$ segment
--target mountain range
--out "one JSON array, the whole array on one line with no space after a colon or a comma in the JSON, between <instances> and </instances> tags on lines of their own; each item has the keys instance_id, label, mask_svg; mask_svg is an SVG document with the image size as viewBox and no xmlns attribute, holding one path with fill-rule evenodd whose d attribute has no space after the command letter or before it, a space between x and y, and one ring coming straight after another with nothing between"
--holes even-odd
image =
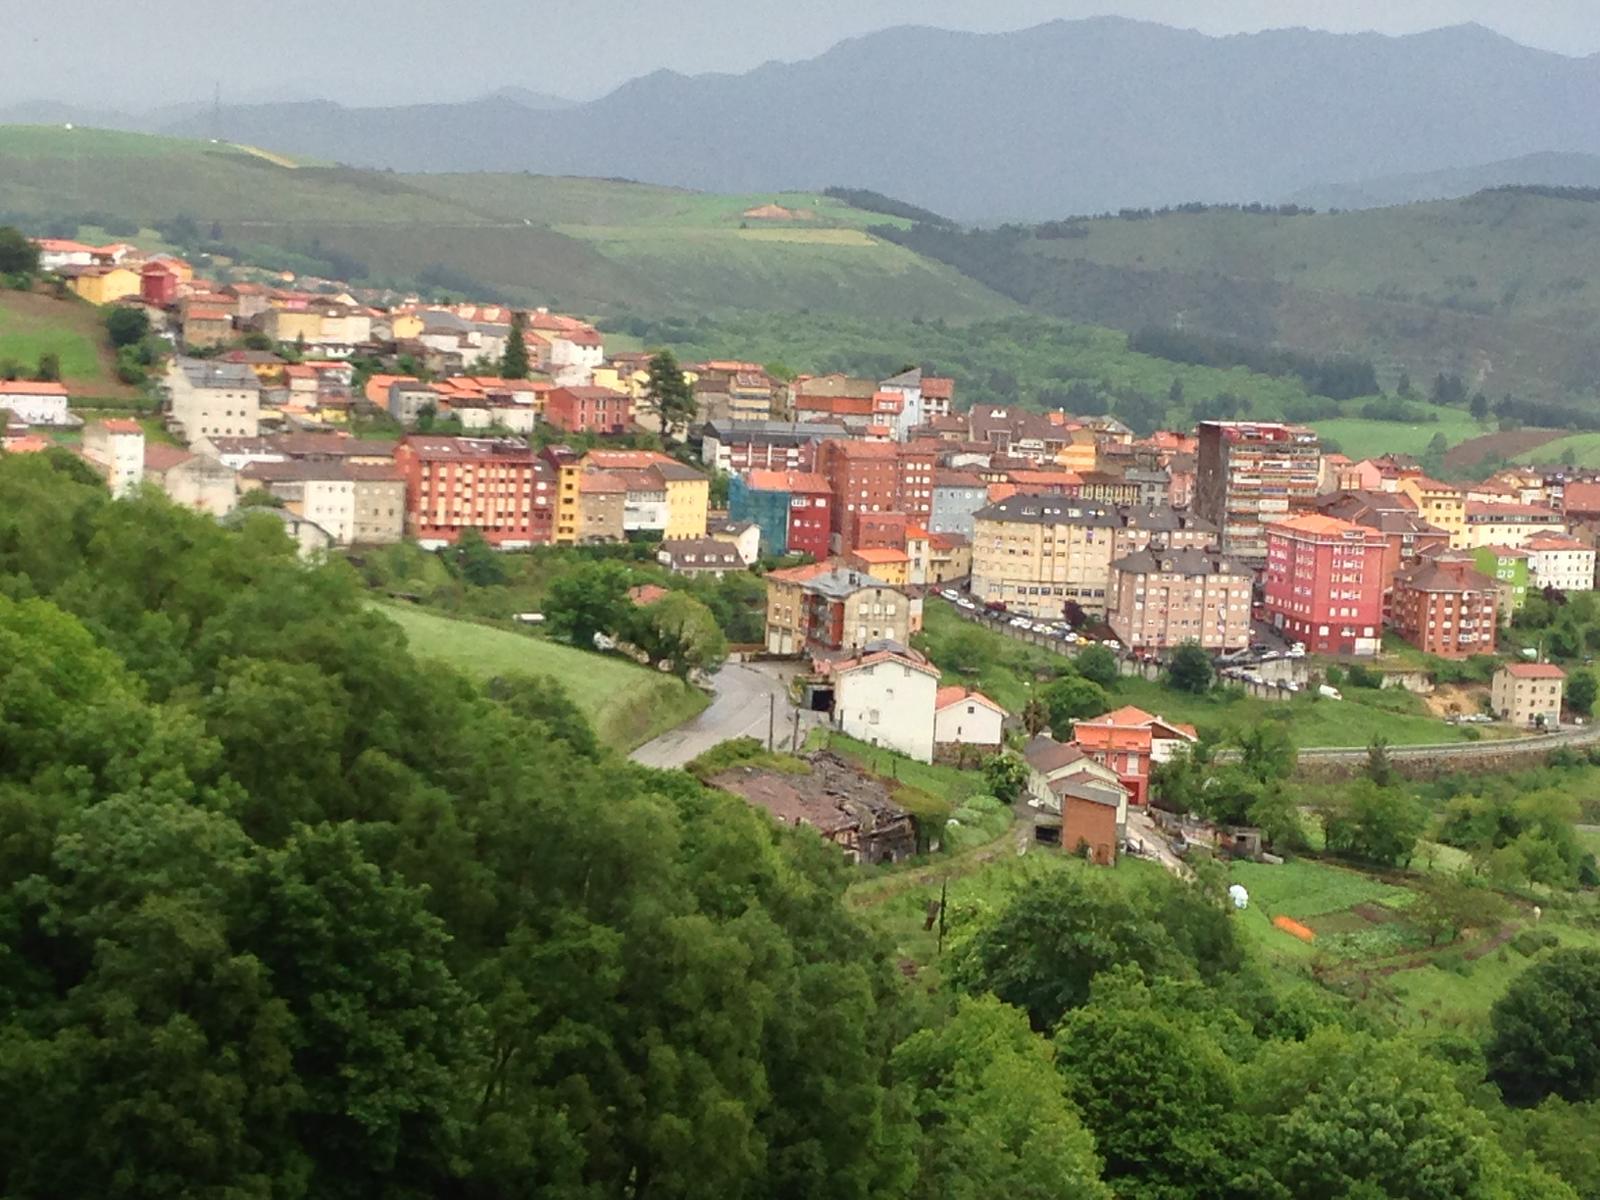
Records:
<instances>
[{"instance_id":1,"label":"mountain range","mask_svg":"<svg viewBox=\"0 0 1600 1200\"><path fill-rule=\"evenodd\" d=\"M1414 199L1450 191L1450 172L1539 155L1600 155L1600 56L1574 58L1526 47L1474 24L1403 37L1287 30L1220 37L1119 18L1092 18L991 35L904 26L845 41L809 61L769 63L739 75L655 72L582 104L508 88L469 102L362 108L322 101L226 106L193 105L118 123L116 127L234 141L328 162L416 172L492 170L628 178L724 193L844 185L870 188L969 222L1043 218L1190 202L1279 201L1303 195L1342 196L1341 206L1358 206L1372 187L1349 182L1428 174L1434 181L1376 191ZM1552 182L1500 176L1496 182Z\"/></svg>"}]
</instances>

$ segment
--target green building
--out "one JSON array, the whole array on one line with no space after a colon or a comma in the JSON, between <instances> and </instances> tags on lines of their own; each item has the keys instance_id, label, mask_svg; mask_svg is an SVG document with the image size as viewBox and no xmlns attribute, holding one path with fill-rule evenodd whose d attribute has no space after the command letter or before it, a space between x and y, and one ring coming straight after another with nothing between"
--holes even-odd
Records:
<instances>
[{"instance_id":1,"label":"green building","mask_svg":"<svg viewBox=\"0 0 1600 1200\"><path fill-rule=\"evenodd\" d=\"M1528 553L1523 550L1502 545L1492 545L1476 548L1473 552L1476 570L1493 579L1500 585L1501 601L1499 608L1503 619L1507 621L1522 607L1527 594L1530 575Z\"/></svg>"}]
</instances>

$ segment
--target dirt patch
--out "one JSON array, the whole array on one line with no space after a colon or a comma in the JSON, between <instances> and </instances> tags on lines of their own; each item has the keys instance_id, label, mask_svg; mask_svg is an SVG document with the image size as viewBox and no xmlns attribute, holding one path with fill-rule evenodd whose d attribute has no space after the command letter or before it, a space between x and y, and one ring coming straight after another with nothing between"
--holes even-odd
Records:
<instances>
[{"instance_id":1,"label":"dirt patch","mask_svg":"<svg viewBox=\"0 0 1600 1200\"><path fill-rule=\"evenodd\" d=\"M1490 693L1486 685L1441 685L1422 699L1433 716L1440 718L1481 713L1483 709L1482 699Z\"/></svg>"},{"instance_id":2,"label":"dirt patch","mask_svg":"<svg viewBox=\"0 0 1600 1200\"><path fill-rule=\"evenodd\" d=\"M1449 449L1443 457L1444 468L1450 472L1461 472L1474 468L1487 457L1510 459L1535 449L1549 442L1568 435L1565 431L1538 429L1523 429L1485 435L1470 439Z\"/></svg>"},{"instance_id":3,"label":"dirt patch","mask_svg":"<svg viewBox=\"0 0 1600 1200\"><path fill-rule=\"evenodd\" d=\"M1352 906L1351 911L1367 922L1373 924L1383 924L1392 922L1400 919L1400 913L1394 909L1372 903L1363 903Z\"/></svg>"}]
</instances>

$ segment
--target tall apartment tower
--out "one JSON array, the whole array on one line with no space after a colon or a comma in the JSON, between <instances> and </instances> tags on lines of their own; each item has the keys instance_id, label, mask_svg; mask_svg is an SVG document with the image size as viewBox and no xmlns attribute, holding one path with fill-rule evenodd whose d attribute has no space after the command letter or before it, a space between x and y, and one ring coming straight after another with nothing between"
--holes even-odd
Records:
<instances>
[{"instance_id":1,"label":"tall apartment tower","mask_svg":"<svg viewBox=\"0 0 1600 1200\"><path fill-rule=\"evenodd\" d=\"M1316 504L1322 453L1316 432L1303 427L1274 423L1207 421L1199 425L1195 512L1220 528L1222 550L1258 567L1265 563L1267 555L1265 526Z\"/></svg>"}]
</instances>

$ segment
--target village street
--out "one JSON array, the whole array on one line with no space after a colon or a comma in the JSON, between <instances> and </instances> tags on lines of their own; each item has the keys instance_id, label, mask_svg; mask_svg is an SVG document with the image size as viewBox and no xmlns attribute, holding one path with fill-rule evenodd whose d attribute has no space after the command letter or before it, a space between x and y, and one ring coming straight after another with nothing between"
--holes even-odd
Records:
<instances>
[{"instance_id":1,"label":"village street","mask_svg":"<svg viewBox=\"0 0 1600 1200\"><path fill-rule=\"evenodd\" d=\"M797 668L795 664L770 663L748 664L727 663L713 677L715 695L711 705L692 720L635 749L629 757L643 765L666 769L680 767L723 741L749 736L766 743L771 720L776 750L793 749L795 707L789 701L787 685ZM800 712L800 740L803 745L806 734L822 720L822 714Z\"/></svg>"}]
</instances>

